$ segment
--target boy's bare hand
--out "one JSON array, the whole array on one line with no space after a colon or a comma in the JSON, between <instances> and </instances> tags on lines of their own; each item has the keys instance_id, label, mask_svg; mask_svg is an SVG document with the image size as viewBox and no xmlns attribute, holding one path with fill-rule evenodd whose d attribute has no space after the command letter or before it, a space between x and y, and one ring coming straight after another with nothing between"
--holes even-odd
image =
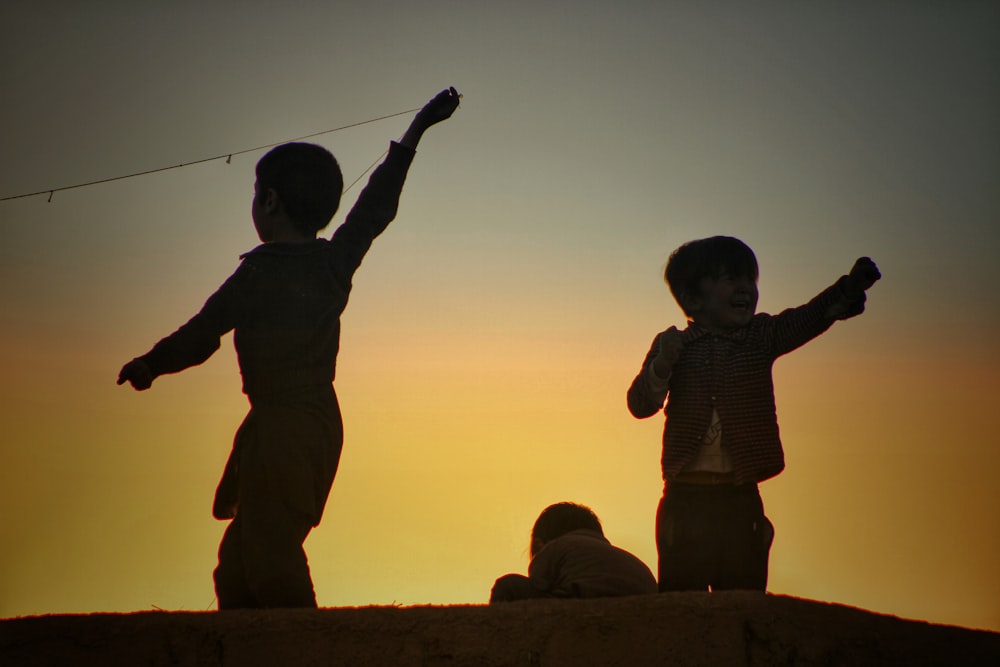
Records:
<instances>
[{"instance_id":1,"label":"boy's bare hand","mask_svg":"<svg viewBox=\"0 0 1000 667\"><path fill-rule=\"evenodd\" d=\"M672 326L660 334L657 339L658 351L656 356L653 361L654 371L658 377L665 378L669 377L673 366L679 358L682 352L684 345L681 333L676 327Z\"/></svg>"},{"instance_id":2,"label":"boy's bare hand","mask_svg":"<svg viewBox=\"0 0 1000 667\"><path fill-rule=\"evenodd\" d=\"M151 370L145 362L139 359L134 359L124 365L120 371L117 381L118 386L128 382L132 385L134 389L141 391L150 388L154 378Z\"/></svg>"},{"instance_id":3,"label":"boy's bare hand","mask_svg":"<svg viewBox=\"0 0 1000 667\"><path fill-rule=\"evenodd\" d=\"M422 108L413 119L404 135L400 138L399 144L415 150L424 132L430 127L450 117L458 106L461 96L453 86L437 95Z\"/></svg>"},{"instance_id":4,"label":"boy's bare hand","mask_svg":"<svg viewBox=\"0 0 1000 667\"><path fill-rule=\"evenodd\" d=\"M860 297L861 294L871 288L875 282L881 278L881 274L876 265L869 257L861 257L855 263L848 276L848 284L847 288L850 296Z\"/></svg>"},{"instance_id":5,"label":"boy's bare hand","mask_svg":"<svg viewBox=\"0 0 1000 667\"><path fill-rule=\"evenodd\" d=\"M450 118L459 105L461 96L453 86L446 90L442 91L426 104L418 113L416 119L424 129L437 123Z\"/></svg>"}]
</instances>

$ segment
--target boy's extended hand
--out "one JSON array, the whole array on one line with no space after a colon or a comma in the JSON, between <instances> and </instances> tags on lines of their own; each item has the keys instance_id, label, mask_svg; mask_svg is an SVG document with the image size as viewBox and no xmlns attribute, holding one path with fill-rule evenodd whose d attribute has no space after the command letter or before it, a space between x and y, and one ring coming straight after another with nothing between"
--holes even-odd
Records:
<instances>
[{"instance_id":1,"label":"boy's extended hand","mask_svg":"<svg viewBox=\"0 0 1000 667\"><path fill-rule=\"evenodd\" d=\"M881 278L881 274L873 260L868 257L861 257L855 263L847 277L847 281L846 290L851 298L860 298L862 294L872 287L875 282Z\"/></svg>"},{"instance_id":2,"label":"boy's extended hand","mask_svg":"<svg viewBox=\"0 0 1000 667\"><path fill-rule=\"evenodd\" d=\"M425 129L437 123L450 118L459 105L461 96L454 87L451 87L439 93L422 108L417 114L415 121L419 123Z\"/></svg>"},{"instance_id":3,"label":"boy's extended hand","mask_svg":"<svg viewBox=\"0 0 1000 667\"><path fill-rule=\"evenodd\" d=\"M424 106L415 116L399 143L412 149L416 148L425 130L437 123L450 118L459 105L461 96L453 86L439 93Z\"/></svg>"},{"instance_id":4,"label":"boy's extended hand","mask_svg":"<svg viewBox=\"0 0 1000 667\"><path fill-rule=\"evenodd\" d=\"M141 391L150 388L154 378L151 370L145 362L139 359L135 359L125 364L120 371L117 381L118 386L128 382L132 385L134 389Z\"/></svg>"},{"instance_id":5,"label":"boy's extended hand","mask_svg":"<svg viewBox=\"0 0 1000 667\"><path fill-rule=\"evenodd\" d=\"M656 375L661 378L668 378L672 371L673 366L679 358L683 349L684 345L681 333L674 325L668 329L662 332L657 338L658 350L657 354L653 361L653 369Z\"/></svg>"}]
</instances>

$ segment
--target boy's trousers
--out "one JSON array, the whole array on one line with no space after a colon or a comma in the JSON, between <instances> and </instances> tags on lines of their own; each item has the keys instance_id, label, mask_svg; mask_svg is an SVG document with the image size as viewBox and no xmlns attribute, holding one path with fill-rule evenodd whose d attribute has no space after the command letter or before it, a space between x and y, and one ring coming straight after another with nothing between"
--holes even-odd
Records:
<instances>
[{"instance_id":1,"label":"boy's trousers","mask_svg":"<svg viewBox=\"0 0 1000 667\"><path fill-rule=\"evenodd\" d=\"M242 502L238 512L226 530L219 549L219 563L214 573L215 587L220 610L246 608L316 607L316 601L306 556L302 544L313 526L306 516L288 511L287 507L280 501L253 498Z\"/></svg>"},{"instance_id":2,"label":"boy's trousers","mask_svg":"<svg viewBox=\"0 0 1000 667\"><path fill-rule=\"evenodd\" d=\"M656 532L660 591L745 589L766 590L769 551L774 535L773 526L765 516L757 484L698 484L668 482L658 508Z\"/></svg>"},{"instance_id":3,"label":"boy's trousers","mask_svg":"<svg viewBox=\"0 0 1000 667\"><path fill-rule=\"evenodd\" d=\"M338 465L343 437L343 429L335 393L330 385L265 400L257 399L234 439L234 447L218 489L213 512L218 519L232 518L219 549L219 565L215 572L215 583L220 609L247 607L316 607L316 602L303 543L312 528L319 523Z\"/></svg>"}]
</instances>

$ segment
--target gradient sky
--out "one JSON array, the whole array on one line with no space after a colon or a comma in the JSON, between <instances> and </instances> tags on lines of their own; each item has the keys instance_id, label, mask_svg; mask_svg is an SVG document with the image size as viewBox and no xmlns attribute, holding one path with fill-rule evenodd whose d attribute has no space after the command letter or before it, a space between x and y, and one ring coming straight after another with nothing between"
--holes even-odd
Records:
<instances>
[{"instance_id":1,"label":"gradient sky","mask_svg":"<svg viewBox=\"0 0 1000 667\"><path fill-rule=\"evenodd\" d=\"M1000 232L1000 9L996 2L756 2L483 2L39 2L0 7L0 198L223 155L417 107L449 84L466 96L453 119L426 134L406 185L400 214L365 260L345 315L337 384L346 426L345 450L323 522L306 543L320 606L485 603L497 575L526 570L528 531L541 508L569 499L594 507L610 539L656 568L653 519L662 487L659 468L661 416L638 422L627 413L624 394L656 332L684 321L660 276L670 251L689 239L718 234L738 235L756 250L761 267L760 311L773 312L805 302L868 254L883 270L866 312L779 361L774 372L787 470L761 486L768 515L777 526L768 590L911 618L1000 631L1000 440L993 415L1000 400L1000 299L996 257ZM235 430L247 410L229 337L205 365L159 380L144 394L114 385L118 368L188 319L257 242L249 217L256 152L146 176L0 203L0 424L0 615L215 608L211 574L224 524L210 518L212 496ZM352 181L407 127L407 116L321 136ZM358 194L349 191L335 226Z\"/></svg>"}]
</instances>

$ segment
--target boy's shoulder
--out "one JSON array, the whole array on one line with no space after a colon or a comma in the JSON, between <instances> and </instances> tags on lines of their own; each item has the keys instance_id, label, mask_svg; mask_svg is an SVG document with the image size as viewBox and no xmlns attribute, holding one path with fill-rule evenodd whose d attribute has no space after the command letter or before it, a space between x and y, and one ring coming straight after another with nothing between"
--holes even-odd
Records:
<instances>
[{"instance_id":1,"label":"boy's shoulder","mask_svg":"<svg viewBox=\"0 0 1000 667\"><path fill-rule=\"evenodd\" d=\"M330 244L329 240L321 238L302 243L262 243L250 250L240 255L240 259L244 259L263 256L292 257L308 256L326 250Z\"/></svg>"}]
</instances>

